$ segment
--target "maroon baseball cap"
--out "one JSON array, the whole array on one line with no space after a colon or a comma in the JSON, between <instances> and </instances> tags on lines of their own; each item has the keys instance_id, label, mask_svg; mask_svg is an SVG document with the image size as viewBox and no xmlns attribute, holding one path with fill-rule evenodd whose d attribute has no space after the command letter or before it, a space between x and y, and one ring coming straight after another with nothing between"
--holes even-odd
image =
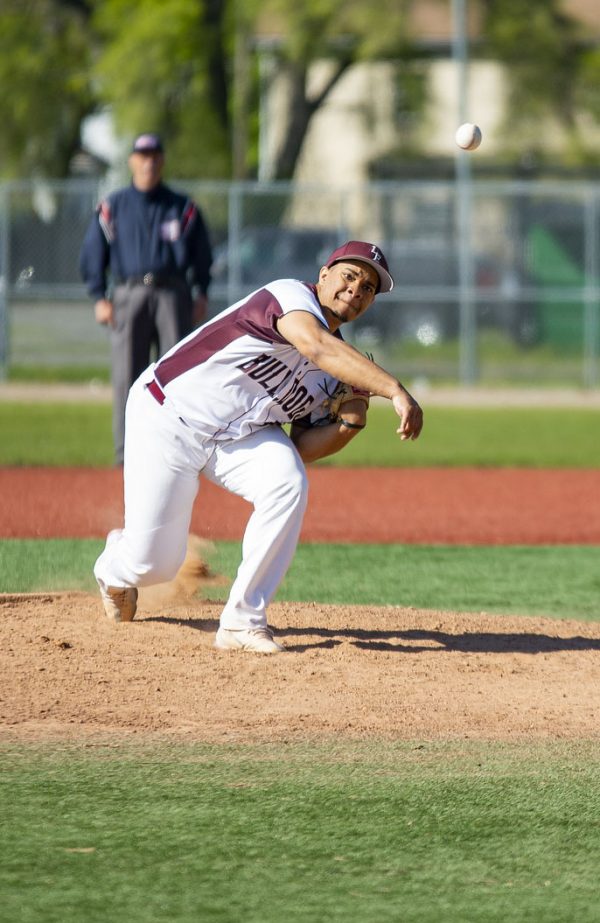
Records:
<instances>
[{"instance_id":1,"label":"maroon baseball cap","mask_svg":"<svg viewBox=\"0 0 600 923\"><path fill-rule=\"evenodd\" d=\"M350 241L333 251L324 265L328 267L339 261L355 259L368 264L376 270L380 281L378 292L384 293L389 292L393 289L394 281L389 271L387 261L382 251L377 245L361 241Z\"/></svg>"},{"instance_id":2,"label":"maroon baseball cap","mask_svg":"<svg viewBox=\"0 0 600 923\"><path fill-rule=\"evenodd\" d=\"M132 153L163 153L164 148L160 136L155 133L145 133L136 137L132 147Z\"/></svg>"}]
</instances>

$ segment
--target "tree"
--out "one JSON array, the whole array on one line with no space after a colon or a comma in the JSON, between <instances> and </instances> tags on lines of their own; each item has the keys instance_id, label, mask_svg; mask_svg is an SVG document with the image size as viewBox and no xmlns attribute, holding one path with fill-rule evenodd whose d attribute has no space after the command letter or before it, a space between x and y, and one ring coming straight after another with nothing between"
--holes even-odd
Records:
<instances>
[{"instance_id":1,"label":"tree","mask_svg":"<svg viewBox=\"0 0 600 923\"><path fill-rule=\"evenodd\" d=\"M79 143L81 121L94 105L88 81L89 54L88 12L84 3L68 3L57 0L1 0L2 24L0 30L0 84L5 90L0 96L0 175L7 177L38 175L50 177L66 175L71 158Z\"/></svg>"},{"instance_id":2,"label":"tree","mask_svg":"<svg viewBox=\"0 0 600 923\"><path fill-rule=\"evenodd\" d=\"M418 113L424 102L422 73L427 66L427 53L412 43L407 24L409 11L420 0L382 0L372 7L361 0L109 0L0 0L0 83L5 91L0 99L0 176L65 176L79 142L81 121L94 110L111 107L122 136L155 128L169 139L169 172L178 177L247 177L257 170L260 102L260 61L267 47L278 78L287 84L289 103L271 173L274 179L292 178L311 122L350 67L361 61L393 61L396 66L398 98L406 100L403 112ZM482 35L473 52L504 63L510 89L508 111L512 128L517 124L520 150L528 138L533 149L549 116L563 124L571 141L571 156L581 161L591 155L582 126L582 113L597 121L600 116L600 55L558 0L478 0L482 15ZM324 62L322 81L316 84L316 64Z\"/></svg>"},{"instance_id":3,"label":"tree","mask_svg":"<svg viewBox=\"0 0 600 923\"><path fill-rule=\"evenodd\" d=\"M264 0L263 13L282 23L274 53L280 74L287 80L288 92L287 123L282 142L273 162L272 176L276 179L292 178L312 118L327 99L336 85L352 65L365 60L402 60L414 54L407 31L408 0L383 0L373 8L362 0L306 0L302 3L291 4L286 0ZM328 74L316 88L311 86L311 69L317 61L329 61Z\"/></svg>"},{"instance_id":4,"label":"tree","mask_svg":"<svg viewBox=\"0 0 600 923\"><path fill-rule=\"evenodd\" d=\"M228 66L231 37L228 26L226 0L103 0L97 4L94 22L101 43L95 69L100 95L112 107L118 128L123 134L132 136L144 130L155 130L164 134L169 144L169 172L180 177L223 177L229 175L231 154L230 133L230 76Z\"/></svg>"},{"instance_id":5,"label":"tree","mask_svg":"<svg viewBox=\"0 0 600 923\"><path fill-rule=\"evenodd\" d=\"M170 169L179 175L228 176L233 165L234 176L248 175L257 168L258 59L265 23L277 25L273 42L278 71L289 83L289 103L285 139L274 163L273 178L291 178L311 119L348 68L357 61L406 54L405 15L407 0L382 0L375 10L356 0L308 0L294 5L287 0L245 0L244 4L226 0L105 0L99 3L94 21L103 43L96 69L102 96L111 102L121 131L132 133L152 126L168 135ZM311 66L318 60L330 61L330 76L316 91L310 88Z\"/></svg>"},{"instance_id":6,"label":"tree","mask_svg":"<svg viewBox=\"0 0 600 923\"><path fill-rule=\"evenodd\" d=\"M543 159L543 127L553 123L561 125L570 141L570 151L566 154L575 162L583 162L591 152L586 151L585 135L580 132L581 115L587 112L596 120L600 114L599 94L600 84L600 54L576 19L564 12L564 4L556 0L481 0L483 9L484 55L504 63L509 89L505 122L507 127L507 153L518 156L509 138L518 138L518 148Z\"/></svg>"}]
</instances>

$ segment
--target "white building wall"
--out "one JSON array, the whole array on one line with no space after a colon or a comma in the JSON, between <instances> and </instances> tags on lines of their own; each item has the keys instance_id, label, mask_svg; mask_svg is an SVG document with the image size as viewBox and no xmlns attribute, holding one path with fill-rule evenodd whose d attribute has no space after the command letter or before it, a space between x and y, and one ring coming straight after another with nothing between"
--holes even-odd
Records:
<instances>
[{"instance_id":1,"label":"white building wall","mask_svg":"<svg viewBox=\"0 0 600 923\"><path fill-rule=\"evenodd\" d=\"M424 150L431 154L452 156L456 151L454 136L459 123L459 106L458 102L459 82L457 67L452 60L442 60L432 64L429 69L429 103L423 119L420 141ZM502 67L492 62L474 62L469 65L469 77L465 120L479 124L484 139L482 153L496 154L501 141L500 130L506 103L506 87Z\"/></svg>"},{"instance_id":2,"label":"white building wall","mask_svg":"<svg viewBox=\"0 0 600 923\"><path fill-rule=\"evenodd\" d=\"M296 170L295 179L303 183L324 184L339 188L360 184L369 180L369 162L397 148L402 140L396 114L394 68L391 63L378 62L355 65L345 73L311 121ZM458 77L454 63L447 60L432 63L428 70L428 103L420 124L413 128L413 141L431 156L452 156L456 151L454 136L458 122ZM500 130L506 95L501 67L491 62L476 62L471 65L467 118L480 124L484 137L484 154L495 154L502 141ZM268 166L279 144L286 124L286 109L289 103L284 77L273 76L268 100L263 109L268 129L263 130L264 178L268 177ZM327 61L312 67L313 90L325 81L328 69Z\"/></svg>"}]
</instances>

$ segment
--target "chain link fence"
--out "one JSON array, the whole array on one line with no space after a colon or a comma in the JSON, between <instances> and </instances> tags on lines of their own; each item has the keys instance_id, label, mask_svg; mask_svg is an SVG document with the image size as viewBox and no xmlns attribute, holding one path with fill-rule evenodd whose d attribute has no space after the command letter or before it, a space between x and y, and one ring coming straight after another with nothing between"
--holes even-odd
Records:
<instances>
[{"instance_id":1,"label":"chain link fence","mask_svg":"<svg viewBox=\"0 0 600 923\"><path fill-rule=\"evenodd\" d=\"M495 385L599 387L600 381L600 183L470 182L468 190L453 182L387 182L345 189L277 183L213 183L190 181L180 185L197 199L209 224L215 255L210 301L212 315L274 277L294 277L313 282L327 253L348 238L376 241L385 252L397 284L392 293L380 297L364 318L347 328L345 336L406 381ZM0 371L4 376L19 368L109 368L108 332L95 324L90 302L77 272L79 251L88 221L99 198L108 191L95 181L11 182L0 185Z\"/></svg>"}]
</instances>

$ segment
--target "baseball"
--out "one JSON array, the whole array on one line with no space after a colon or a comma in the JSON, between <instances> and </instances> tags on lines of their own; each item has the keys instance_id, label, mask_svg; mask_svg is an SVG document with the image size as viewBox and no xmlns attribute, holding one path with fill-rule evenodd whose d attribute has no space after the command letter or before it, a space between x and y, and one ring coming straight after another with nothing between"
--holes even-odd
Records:
<instances>
[{"instance_id":1,"label":"baseball","mask_svg":"<svg viewBox=\"0 0 600 923\"><path fill-rule=\"evenodd\" d=\"M470 123L464 123L456 131L455 139L458 146L463 150L472 151L478 148L481 143L482 135L480 128L476 124Z\"/></svg>"}]
</instances>

